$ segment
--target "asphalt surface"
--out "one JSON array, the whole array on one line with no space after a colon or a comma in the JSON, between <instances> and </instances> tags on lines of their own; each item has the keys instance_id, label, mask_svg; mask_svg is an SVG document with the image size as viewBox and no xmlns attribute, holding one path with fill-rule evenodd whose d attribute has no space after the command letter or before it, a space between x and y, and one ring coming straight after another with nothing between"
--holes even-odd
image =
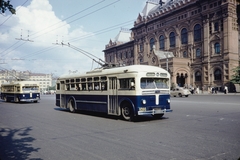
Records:
<instances>
[{"instance_id":1,"label":"asphalt surface","mask_svg":"<svg viewBox=\"0 0 240 160\"><path fill-rule=\"evenodd\" d=\"M116 117L86 112L81 112L73 114L59 108L55 106L55 99L54 95L43 95L40 103L7 103L0 100L0 160L6 160L11 159L24 160L28 159L35 160L58 160L62 159L75 160L139 160L155 160L159 159L164 160L237 160L240 156L240 95L219 95L204 94L200 95L191 95L187 98L171 97L171 106L174 112L165 114L163 118L154 120L151 116L141 117L135 122L127 122Z\"/></svg>"}]
</instances>

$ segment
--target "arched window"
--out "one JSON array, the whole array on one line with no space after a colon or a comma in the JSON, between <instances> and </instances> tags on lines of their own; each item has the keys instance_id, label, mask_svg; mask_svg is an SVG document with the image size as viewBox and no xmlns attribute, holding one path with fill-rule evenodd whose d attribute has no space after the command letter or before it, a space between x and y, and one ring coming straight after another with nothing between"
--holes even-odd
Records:
<instances>
[{"instance_id":1,"label":"arched window","mask_svg":"<svg viewBox=\"0 0 240 160\"><path fill-rule=\"evenodd\" d=\"M216 69L214 72L214 80L221 80L222 79L221 76L222 78L222 74L220 70L221 69Z\"/></svg>"},{"instance_id":2,"label":"arched window","mask_svg":"<svg viewBox=\"0 0 240 160\"><path fill-rule=\"evenodd\" d=\"M150 50L152 50L154 45L155 45L155 41L154 38L151 38L150 41Z\"/></svg>"},{"instance_id":3,"label":"arched window","mask_svg":"<svg viewBox=\"0 0 240 160\"><path fill-rule=\"evenodd\" d=\"M162 34L159 38L160 48L158 49L163 50L165 49L164 39L164 36Z\"/></svg>"},{"instance_id":4,"label":"arched window","mask_svg":"<svg viewBox=\"0 0 240 160\"><path fill-rule=\"evenodd\" d=\"M201 41L201 26L198 24L194 26L194 42L199 41Z\"/></svg>"},{"instance_id":5,"label":"arched window","mask_svg":"<svg viewBox=\"0 0 240 160\"><path fill-rule=\"evenodd\" d=\"M183 53L183 57L186 58L188 57L187 52L188 51L184 51Z\"/></svg>"},{"instance_id":6,"label":"arched window","mask_svg":"<svg viewBox=\"0 0 240 160\"><path fill-rule=\"evenodd\" d=\"M173 32L171 32L169 36L170 40L170 47L175 47L175 33Z\"/></svg>"},{"instance_id":7,"label":"arched window","mask_svg":"<svg viewBox=\"0 0 240 160\"><path fill-rule=\"evenodd\" d=\"M195 74L195 81L201 81L201 74L198 70Z\"/></svg>"},{"instance_id":8,"label":"arched window","mask_svg":"<svg viewBox=\"0 0 240 160\"><path fill-rule=\"evenodd\" d=\"M196 57L200 57L201 55L201 50L202 49L198 48L196 50Z\"/></svg>"},{"instance_id":9,"label":"arched window","mask_svg":"<svg viewBox=\"0 0 240 160\"><path fill-rule=\"evenodd\" d=\"M182 28L181 35L181 40L182 44L187 44L188 42L188 33L186 28L184 28L183 30Z\"/></svg>"},{"instance_id":10,"label":"arched window","mask_svg":"<svg viewBox=\"0 0 240 160\"><path fill-rule=\"evenodd\" d=\"M220 54L220 44L218 42L214 44L215 54Z\"/></svg>"}]
</instances>

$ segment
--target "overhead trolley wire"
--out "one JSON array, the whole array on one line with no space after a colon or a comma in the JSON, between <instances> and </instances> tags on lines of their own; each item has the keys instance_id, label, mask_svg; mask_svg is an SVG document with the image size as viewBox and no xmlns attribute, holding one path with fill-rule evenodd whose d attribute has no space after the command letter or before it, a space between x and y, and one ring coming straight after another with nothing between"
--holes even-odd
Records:
<instances>
[{"instance_id":1,"label":"overhead trolley wire","mask_svg":"<svg viewBox=\"0 0 240 160\"><path fill-rule=\"evenodd\" d=\"M78 20L94 13L105 8L118 2L119 1L121 0L118 0L105 6L100 8L100 9L95 10L97 11L90 12L90 13L85 15L70 22L68 24L72 23ZM104 1L106 0L103 0L87 8L82 11L76 13L64 19L65 20L66 20L77 15L78 14L83 12L97 5L98 5ZM46 32L33 38L33 39L41 36L54 30L53 28L53 30ZM44 29L45 30L53 26L56 26L54 25L61 23L59 22L57 23L56 23ZM66 24L59 27L55 28L56 29L60 28L66 25ZM18 47L14 48L14 49L18 48L24 44L19 45ZM37 32L31 35L34 35L40 32L42 31L40 31L38 32ZM17 44L16 42L15 44L8 48L8 49ZM10 53L9 51L8 53L4 54L4 56L8 54L9 53Z\"/></svg>"},{"instance_id":2,"label":"overhead trolley wire","mask_svg":"<svg viewBox=\"0 0 240 160\"><path fill-rule=\"evenodd\" d=\"M45 34L56 30L57 29L61 28L76 21L86 17L101 10L106 8L120 1L121 0L117 0L111 3L96 10L82 16L69 22L68 23L52 29L52 30L45 32L44 33L39 35L33 38L35 38L39 37Z\"/></svg>"},{"instance_id":3,"label":"overhead trolley wire","mask_svg":"<svg viewBox=\"0 0 240 160\"><path fill-rule=\"evenodd\" d=\"M90 34L82 36L83 37L74 38L70 40L69 39L69 43L76 42L76 41L91 37L95 35L97 35L105 33L110 31L113 30L117 29L124 24L128 24L126 25L130 24L131 21L131 24L133 20L132 20L130 21L129 21L115 25L104 29L98 30L100 31L92 32L95 34ZM57 46L50 46L52 47L48 47L43 49L39 51L37 51L33 53L26 55L20 58L24 58L28 56L32 56L43 53L50 50L57 48Z\"/></svg>"},{"instance_id":4,"label":"overhead trolley wire","mask_svg":"<svg viewBox=\"0 0 240 160\"><path fill-rule=\"evenodd\" d=\"M27 42L23 42L23 43L14 48L10 51L2 55L2 57L10 53L16 49L20 47L26 43ZM17 44L16 42L14 45ZM13 46L13 45L12 44L12 46Z\"/></svg>"},{"instance_id":5,"label":"overhead trolley wire","mask_svg":"<svg viewBox=\"0 0 240 160\"><path fill-rule=\"evenodd\" d=\"M85 9L78 12L60 21L45 28L40 31L33 33L31 36L35 35L42 32L43 31L57 25L58 24L59 24L64 21L69 19L83 12L96 6L104 2L106 0L103 0L95 4L90 6ZM57 28L52 29L54 30L49 31L35 37L33 38L36 38L42 35L50 32L61 27L66 26L64 25L61 26Z\"/></svg>"}]
</instances>

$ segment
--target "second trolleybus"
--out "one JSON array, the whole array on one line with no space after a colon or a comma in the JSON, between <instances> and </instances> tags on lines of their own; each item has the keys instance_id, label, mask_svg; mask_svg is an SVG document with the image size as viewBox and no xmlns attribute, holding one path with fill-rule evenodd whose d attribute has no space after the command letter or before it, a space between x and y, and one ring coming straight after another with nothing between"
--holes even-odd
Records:
<instances>
[{"instance_id":1,"label":"second trolleybus","mask_svg":"<svg viewBox=\"0 0 240 160\"><path fill-rule=\"evenodd\" d=\"M121 116L126 120L132 120L141 115L150 115L161 118L165 112L172 112L170 105L170 74L165 70L156 66L140 65L133 65L129 66L110 68L101 68L90 71L83 74L73 74L60 77L57 81L56 90L56 105L61 108L68 109L72 112L79 110L102 112L111 115Z\"/></svg>"},{"instance_id":2,"label":"second trolleybus","mask_svg":"<svg viewBox=\"0 0 240 160\"><path fill-rule=\"evenodd\" d=\"M4 84L1 85L1 99L2 99L7 102L13 101L16 102L33 102L37 103L40 99L40 90L39 85L37 82L33 81L17 81L13 82Z\"/></svg>"}]
</instances>

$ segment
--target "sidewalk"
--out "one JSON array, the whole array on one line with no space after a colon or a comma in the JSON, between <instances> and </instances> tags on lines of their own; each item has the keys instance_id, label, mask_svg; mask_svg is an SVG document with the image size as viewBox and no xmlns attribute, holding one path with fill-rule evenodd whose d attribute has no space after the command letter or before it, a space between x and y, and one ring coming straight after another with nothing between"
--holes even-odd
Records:
<instances>
[{"instance_id":1,"label":"sidewalk","mask_svg":"<svg viewBox=\"0 0 240 160\"><path fill-rule=\"evenodd\" d=\"M240 97L240 92L232 93L223 94L225 93L223 92L217 92L217 94L216 93L212 93L214 94L207 92L209 91L204 91L202 92L201 90L199 94L190 94L192 95L239 95Z\"/></svg>"}]
</instances>

